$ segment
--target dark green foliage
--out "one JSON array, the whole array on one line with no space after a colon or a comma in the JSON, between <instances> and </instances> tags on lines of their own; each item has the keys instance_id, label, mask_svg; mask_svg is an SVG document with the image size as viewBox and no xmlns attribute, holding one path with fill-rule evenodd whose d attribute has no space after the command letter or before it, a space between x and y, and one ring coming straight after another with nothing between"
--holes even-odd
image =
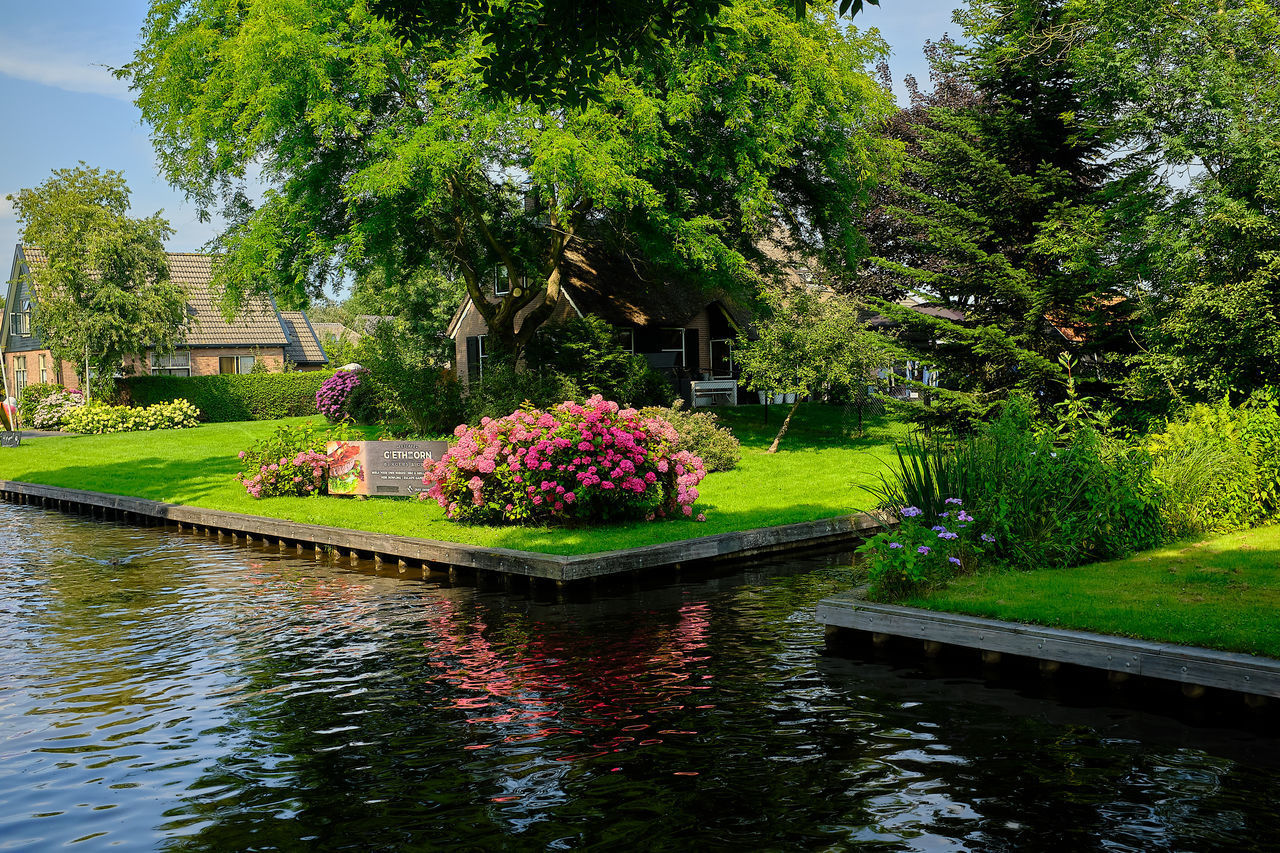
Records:
<instances>
[{"instance_id":1,"label":"dark green foliage","mask_svg":"<svg viewBox=\"0 0 1280 853\"><path fill-rule=\"evenodd\" d=\"M360 364L368 370L364 380L353 392L346 408L357 423L382 425L395 434L420 437L447 435L463 420L461 389L452 371L439 365L439 338L398 319L380 323L358 343L357 353Z\"/></svg>"},{"instance_id":2,"label":"dark green foliage","mask_svg":"<svg viewBox=\"0 0 1280 853\"><path fill-rule=\"evenodd\" d=\"M55 383L33 383L25 386L19 395L18 403L22 423L27 426L32 425L36 407L40 402L51 394L61 389L61 386Z\"/></svg>"},{"instance_id":3,"label":"dark green foliage","mask_svg":"<svg viewBox=\"0 0 1280 853\"><path fill-rule=\"evenodd\" d=\"M1242 405L1233 408L1226 399L1217 406L1202 405L1191 406L1161 432L1148 437L1147 444L1153 458L1155 476L1167 489L1162 511L1173 536L1180 536L1227 531L1260 524L1275 518L1280 511L1280 416L1274 391L1258 392Z\"/></svg>"},{"instance_id":4,"label":"dark green foliage","mask_svg":"<svg viewBox=\"0 0 1280 853\"><path fill-rule=\"evenodd\" d=\"M528 348L527 361L530 370L550 370L567 378L577 386L581 394L588 396L596 394L625 406L640 407L665 403L674 397L674 390L666 380L651 367L645 358L627 351L617 342L615 329L600 317L590 315L569 320L565 323L546 327Z\"/></svg>"},{"instance_id":5,"label":"dark green foliage","mask_svg":"<svg viewBox=\"0 0 1280 853\"><path fill-rule=\"evenodd\" d=\"M159 376L130 377L119 380L118 386L121 396L132 404L141 406L178 399L187 399L197 407L206 422L223 422L272 419L317 414L315 396L321 384L333 374L329 371L313 372L265 373L238 375L218 375L187 377Z\"/></svg>"},{"instance_id":6,"label":"dark green foliage","mask_svg":"<svg viewBox=\"0 0 1280 853\"><path fill-rule=\"evenodd\" d=\"M1020 569L1054 568L1113 558L1162 543L1165 531L1159 512L1163 491L1152 475L1149 456L1103 435L1088 423L1078 423L1062 434L1034 428L1026 401L1016 397L1008 402L999 418L964 441L955 444L918 442L905 448L894 474L886 478L876 493L891 512L914 505L936 519L945 511L946 497L962 497L966 509L977 519L977 531L993 538L986 551L994 559Z\"/></svg>"},{"instance_id":7,"label":"dark green foliage","mask_svg":"<svg viewBox=\"0 0 1280 853\"><path fill-rule=\"evenodd\" d=\"M650 407L640 410L644 417L658 417L666 420L674 427L679 437L678 449L688 451L700 457L708 472L727 471L736 467L741 457L741 445L738 439L726 428L720 426L716 414L706 411L694 411L685 407L683 401L678 401L671 407Z\"/></svg>"},{"instance_id":8,"label":"dark green foliage","mask_svg":"<svg viewBox=\"0 0 1280 853\"><path fill-rule=\"evenodd\" d=\"M527 402L540 409L547 410L566 400L584 401L587 397L572 379L552 370L520 370L500 362L492 362L485 367L483 378L470 384L465 400L465 412L468 423L477 424L483 417L498 418L511 414Z\"/></svg>"}]
</instances>

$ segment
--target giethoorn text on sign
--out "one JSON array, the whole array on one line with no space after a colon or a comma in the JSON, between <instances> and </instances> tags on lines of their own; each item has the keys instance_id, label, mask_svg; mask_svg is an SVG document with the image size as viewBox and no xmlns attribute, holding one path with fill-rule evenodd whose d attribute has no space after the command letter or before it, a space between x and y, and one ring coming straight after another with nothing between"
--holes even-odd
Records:
<instances>
[{"instance_id":1,"label":"giethoorn text on sign","mask_svg":"<svg viewBox=\"0 0 1280 853\"><path fill-rule=\"evenodd\" d=\"M330 462L328 489L330 495L400 496L413 496L423 491L424 460L438 460L448 449L447 441L354 441L350 442L329 442L326 447Z\"/></svg>"}]
</instances>

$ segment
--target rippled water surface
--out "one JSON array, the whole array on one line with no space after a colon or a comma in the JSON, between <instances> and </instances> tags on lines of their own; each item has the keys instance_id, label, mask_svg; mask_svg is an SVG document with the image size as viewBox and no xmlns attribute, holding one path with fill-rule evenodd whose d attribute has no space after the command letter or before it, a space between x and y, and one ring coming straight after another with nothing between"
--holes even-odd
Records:
<instances>
[{"instance_id":1,"label":"rippled water surface","mask_svg":"<svg viewBox=\"0 0 1280 853\"><path fill-rule=\"evenodd\" d=\"M833 557L766 564L732 574L608 591L571 602L389 577L187 537L73 519L29 507L0 507L0 849L251 850L615 849L1144 850L1280 849L1280 752L1266 731L1197 727L1169 717L991 687L972 677L925 678L910 668L829 656L811 614L816 599L849 585L849 575Z\"/></svg>"}]
</instances>

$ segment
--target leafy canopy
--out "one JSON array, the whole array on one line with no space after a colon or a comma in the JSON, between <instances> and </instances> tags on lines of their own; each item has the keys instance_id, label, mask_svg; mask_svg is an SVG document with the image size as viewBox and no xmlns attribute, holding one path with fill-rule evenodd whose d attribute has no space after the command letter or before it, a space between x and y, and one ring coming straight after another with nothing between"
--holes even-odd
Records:
<instances>
[{"instance_id":1,"label":"leafy canopy","mask_svg":"<svg viewBox=\"0 0 1280 853\"><path fill-rule=\"evenodd\" d=\"M497 96L483 89L483 59L493 51L474 30L453 30L419 42L404 42L360 0L249 0L231 5L215 0L153 1L134 61L120 72L131 83L166 177L207 208L221 200L232 224L219 243L228 253L216 276L232 297L265 286L283 303L303 303L345 273L379 268L393 279L433 265L456 273L491 331L493 348L515 356L559 303L565 252L576 238L603 242L662 267L692 272L709 286L736 287L753 280L756 242L786 214L785 237L842 260L861 249L847 212L862 206L883 154L870 129L890 110L888 96L863 69L883 44L873 38L842 30L830 14L799 20L762 0L741 0L721 10L715 42L662 41L653 55L602 78L600 98L580 107L544 106ZM254 168L270 186L261 205L251 204L239 186ZM497 268L512 286L496 300L492 280Z\"/></svg>"},{"instance_id":2,"label":"leafy canopy","mask_svg":"<svg viewBox=\"0 0 1280 853\"><path fill-rule=\"evenodd\" d=\"M33 303L32 322L36 332L56 358L77 364L77 373L84 379L86 357L103 384L122 368L125 358L149 347L165 353L183 340L186 318L184 293L169 280L163 241L173 233L160 213L141 219L128 217L130 192L122 174L112 170L103 171L81 164L75 168L54 170L53 176L37 187L6 197L15 205L24 244L44 250L47 264L30 264L26 278Z\"/></svg>"}]
</instances>

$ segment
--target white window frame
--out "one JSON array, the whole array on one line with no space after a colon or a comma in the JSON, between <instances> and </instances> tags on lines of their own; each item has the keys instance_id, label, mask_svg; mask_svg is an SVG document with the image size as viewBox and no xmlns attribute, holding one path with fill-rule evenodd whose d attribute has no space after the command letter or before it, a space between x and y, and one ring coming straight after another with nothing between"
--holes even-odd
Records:
<instances>
[{"instance_id":1,"label":"white window frame","mask_svg":"<svg viewBox=\"0 0 1280 853\"><path fill-rule=\"evenodd\" d=\"M160 356L153 350L149 353L150 369L151 375L191 376L191 354L189 349L185 350L176 350L168 355Z\"/></svg>"},{"instance_id":2,"label":"white window frame","mask_svg":"<svg viewBox=\"0 0 1280 853\"><path fill-rule=\"evenodd\" d=\"M42 353L38 357L40 383L44 384L48 384L48 356Z\"/></svg>"},{"instance_id":3,"label":"white window frame","mask_svg":"<svg viewBox=\"0 0 1280 853\"><path fill-rule=\"evenodd\" d=\"M23 389L27 384L27 372L26 355L14 357L14 386L13 393L15 397L20 396Z\"/></svg>"},{"instance_id":4,"label":"white window frame","mask_svg":"<svg viewBox=\"0 0 1280 853\"><path fill-rule=\"evenodd\" d=\"M635 330L631 327L614 327L615 337L621 347L630 353L635 354Z\"/></svg>"},{"instance_id":5,"label":"white window frame","mask_svg":"<svg viewBox=\"0 0 1280 853\"><path fill-rule=\"evenodd\" d=\"M665 346L662 347L661 352L678 352L678 357L677 366L683 369L685 366L686 328L682 327L663 327L659 330L664 333L671 332L679 332L679 338L680 344L678 349Z\"/></svg>"},{"instance_id":6,"label":"white window frame","mask_svg":"<svg viewBox=\"0 0 1280 853\"><path fill-rule=\"evenodd\" d=\"M505 296L511 293L511 282L509 273L507 269L504 265L498 265L494 267L493 286L493 290L494 296L498 297ZM503 287L506 289L499 289Z\"/></svg>"},{"instance_id":7,"label":"white window frame","mask_svg":"<svg viewBox=\"0 0 1280 853\"><path fill-rule=\"evenodd\" d=\"M476 335L478 341L477 348L477 360L479 375L482 378L484 374L484 365L489 356L486 345L487 334Z\"/></svg>"},{"instance_id":8,"label":"white window frame","mask_svg":"<svg viewBox=\"0 0 1280 853\"><path fill-rule=\"evenodd\" d=\"M711 363L709 366L711 370L712 379L729 379L733 378L734 365L733 344L733 338L716 338L708 340L708 353ZM715 363L714 350L717 343L723 343L728 349L728 374L715 372Z\"/></svg>"}]
</instances>

